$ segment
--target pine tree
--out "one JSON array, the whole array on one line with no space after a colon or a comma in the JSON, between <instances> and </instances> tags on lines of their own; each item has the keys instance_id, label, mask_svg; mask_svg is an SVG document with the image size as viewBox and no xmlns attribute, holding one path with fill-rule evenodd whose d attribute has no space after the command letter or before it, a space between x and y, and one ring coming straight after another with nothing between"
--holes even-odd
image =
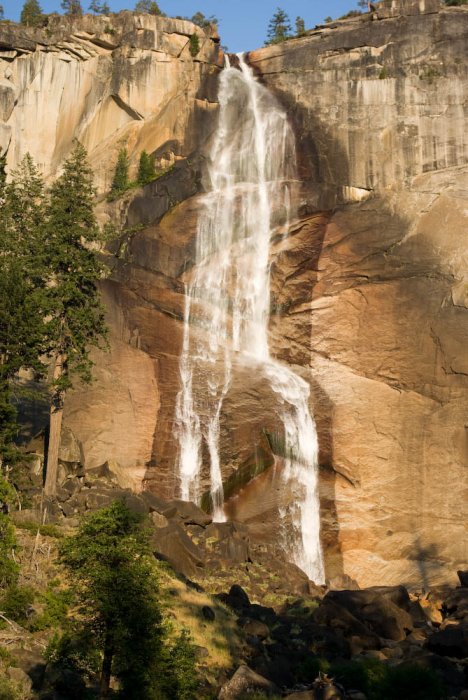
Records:
<instances>
[{"instance_id":1,"label":"pine tree","mask_svg":"<svg viewBox=\"0 0 468 700\"><path fill-rule=\"evenodd\" d=\"M295 22L296 30L296 34L299 38L300 37L305 35L305 22L303 18L299 16L297 16Z\"/></svg>"},{"instance_id":2,"label":"pine tree","mask_svg":"<svg viewBox=\"0 0 468 700\"><path fill-rule=\"evenodd\" d=\"M267 37L266 45L268 45L282 42L291 36L291 25L290 20L286 12L278 7L276 12L273 16L269 23Z\"/></svg>"},{"instance_id":3,"label":"pine tree","mask_svg":"<svg viewBox=\"0 0 468 700\"><path fill-rule=\"evenodd\" d=\"M140 156L138 173L137 178L138 183L143 186L147 184L153 180L155 175L154 166L148 153L144 149Z\"/></svg>"},{"instance_id":4,"label":"pine tree","mask_svg":"<svg viewBox=\"0 0 468 700\"><path fill-rule=\"evenodd\" d=\"M127 150L123 147L119 152L115 171L111 187L111 196L117 196L129 188L129 160Z\"/></svg>"},{"instance_id":5,"label":"pine tree","mask_svg":"<svg viewBox=\"0 0 468 700\"><path fill-rule=\"evenodd\" d=\"M44 374L45 366L41 358L48 350L47 326L44 321L48 311L46 288L48 273L43 254L46 245L44 224L45 208L44 188L42 180L29 154L27 154L16 171L11 174L11 182L5 186L5 175L0 166L0 195L3 205L0 209L0 460L5 470L19 457L14 445L14 439L17 433L16 411L12 403L12 380L21 368L33 370Z\"/></svg>"},{"instance_id":6,"label":"pine tree","mask_svg":"<svg viewBox=\"0 0 468 700\"><path fill-rule=\"evenodd\" d=\"M21 14L20 19L21 24L32 27L40 25L43 18L43 13L38 1L39 0L26 0L23 6Z\"/></svg>"},{"instance_id":7,"label":"pine tree","mask_svg":"<svg viewBox=\"0 0 468 700\"><path fill-rule=\"evenodd\" d=\"M102 657L100 688L100 698L108 696L111 674L120 680L122 697L134 700L143 698L166 697L156 693L155 685L159 683L158 665L163 641L162 615L158 598L158 584L156 568L148 541L148 533L142 525L142 518L133 513L121 502L117 502L91 515L82 522L77 534L66 539L61 546L61 562L69 569L80 606L80 622L84 628L91 632L92 643L101 651Z\"/></svg>"},{"instance_id":8,"label":"pine tree","mask_svg":"<svg viewBox=\"0 0 468 700\"><path fill-rule=\"evenodd\" d=\"M0 5L0 20L3 20L4 18L4 10L3 5Z\"/></svg>"},{"instance_id":9,"label":"pine tree","mask_svg":"<svg viewBox=\"0 0 468 700\"><path fill-rule=\"evenodd\" d=\"M63 173L52 186L47 212L48 254L47 262L51 273L51 282L48 287L50 351L53 367L49 436L45 488L46 495L51 496L55 494L58 463L58 455L65 393L70 387L75 376L88 383L91 379L92 361L90 357L90 347L102 347L106 332L103 309L100 302L97 284L104 271L93 245L103 238L96 221L93 207L95 194L92 172L87 162L87 155L83 146L77 142L73 151L64 165Z\"/></svg>"},{"instance_id":10,"label":"pine tree","mask_svg":"<svg viewBox=\"0 0 468 700\"><path fill-rule=\"evenodd\" d=\"M65 13L66 14L72 17L81 17L83 13L82 7L80 1L81 0L61 0L61 6Z\"/></svg>"},{"instance_id":11,"label":"pine tree","mask_svg":"<svg viewBox=\"0 0 468 700\"><path fill-rule=\"evenodd\" d=\"M135 6L135 12L139 13L143 13L160 16L164 16L164 13L160 9L158 3L153 0L139 0Z\"/></svg>"},{"instance_id":12,"label":"pine tree","mask_svg":"<svg viewBox=\"0 0 468 700\"><path fill-rule=\"evenodd\" d=\"M90 4L88 9L95 14L100 15L106 15L106 16L110 14L110 8L107 2L103 2L100 0L92 0Z\"/></svg>"}]
</instances>

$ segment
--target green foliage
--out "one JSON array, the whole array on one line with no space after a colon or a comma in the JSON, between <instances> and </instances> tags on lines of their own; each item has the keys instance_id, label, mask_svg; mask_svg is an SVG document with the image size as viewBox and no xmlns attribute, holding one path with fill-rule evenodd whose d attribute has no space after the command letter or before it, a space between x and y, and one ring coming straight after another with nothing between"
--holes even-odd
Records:
<instances>
[{"instance_id":1,"label":"green foliage","mask_svg":"<svg viewBox=\"0 0 468 700\"><path fill-rule=\"evenodd\" d=\"M198 35L194 34L193 33L190 37L189 42L189 47L190 53L193 57L197 56L200 50L200 43Z\"/></svg>"},{"instance_id":2,"label":"green foliage","mask_svg":"<svg viewBox=\"0 0 468 700\"><path fill-rule=\"evenodd\" d=\"M17 583L19 572L19 567L14 558L14 553L17 548L17 544L14 527L11 522L9 517L5 514L0 512L0 588L6 588Z\"/></svg>"},{"instance_id":3,"label":"green foliage","mask_svg":"<svg viewBox=\"0 0 468 700\"><path fill-rule=\"evenodd\" d=\"M42 23L43 17L43 12L38 0L26 0L23 6L20 18L20 22L26 26L34 27L38 26Z\"/></svg>"},{"instance_id":4,"label":"green foliage","mask_svg":"<svg viewBox=\"0 0 468 700\"><path fill-rule=\"evenodd\" d=\"M158 16L165 16L163 12L160 9L158 3L153 0L139 0L135 6L135 12L140 13L145 13Z\"/></svg>"},{"instance_id":5,"label":"green foliage","mask_svg":"<svg viewBox=\"0 0 468 700\"><path fill-rule=\"evenodd\" d=\"M97 284L104 271L94 248L96 243L103 240L103 235L98 226L94 212L95 191L92 172L88 164L86 150L76 141L74 149L64 165L62 174L52 186L47 211L48 254L47 261L52 283L47 289L49 318L48 327L50 342L49 355L62 358L62 372L53 384L53 401L59 403L63 392L71 387L74 375L87 382L91 380L91 369L93 365L89 352L91 347L102 347L107 332L103 308L100 302Z\"/></svg>"},{"instance_id":6,"label":"green foliage","mask_svg":"<svg viewBox=\"0 0 468 700\"><path fill-rule=\"evenodd\" d=\"M324 22L326 23L329 23L333 21L333 18L330 16L328 16L324 18Z\"/></svg>"},{"instance_id":7,"label":"green foliage","mask_svg":"<svg viewBox=\"0 0 468 700\"><path fill-rule=\"evenodd\" d=\"M295 19L296 35L299 37L304 36L306 31L305 28L305 22L303 18L299 16Z\"/></svg>"},{"instance_id":8,"label":"green foliage","mask_svg":"<svg viewBox=\"0 0 468 700\"><path fill-rule=\"evenodd\" d=\"M4 10L3 5L0 5L0 20L3 20L4 18ZM0 699L1 700L1 697Z\"/></svg>"},{"instance_id":9,"label":"green foliage","mask_svg":"<svg viewBox=\"0 0 468 700\"><path fill-rule=\"evenodd\" d=\"M26 530L35 535L38 531L40 535L51 537L59 539L63 537L63 534L57 526L52 524L41 524L28 521L20 522L16 524L17 529Z\"/></svg>"},{"instance_id":10,"label":"green foliage","mask_svg":"<svg viewBox=\"0 0 468 700\"><path fill-rule=\"evenodd\" d=\"M161 612L157 597L158 585L155 564L148 545L148 534L139 517L131 512L123 503L117 502L109 507L96 512L83 521L76 535L68 538L62 543L60 550L61 561L70 571L79 603L84 631L89 630L93 632L94 646L103 654L102 675L110 677L111 671L120 681L123 697L129 700L152 697L156 682L155 671L161 648L162 635Z\"/></svg>"},{"instance_id":11,"label":"green foliage","mask_svg":"<svg viewBox=\"0 0 468 700\"><path fill-rule=\"evenodd\" d=\"M61 634L57 632L54 634L47 647L45 654L46 660L52 665L59 668L71 670L86 679L92 679L99 670L101 661L99 652L95 645L93 634L91 630L80 628L75 625L70 627L68 630Z\"/></svg>"},{"instance_id":12,"label":"green foliage","mask_svg":"<svg viewBox=\"0 0 468 700\"><path fill-rule=\"evenodd\" d=\"M3 677L2 679L0 676L0 700L22 700L23 695L18 688L17 684Z\"/></svg>"},{"instance_id":13,"label":"green foliage","mask_svg":"<svg viewBox=\"0 0 468 700\"><path fill-rule=\"evenodd\" d=\"M190 19L190 21L205 30L210 29L211 25L218 25L219 21L216 17L212 15L207 17L202 12L198 11Z\"/></svg>"},{"instance_id":14,"label":"green foliage","mask_svg":"<svg viewBox=\"0 0 468 700\"><path fill-rule=\"evenodd\" d=\"M100 0L91 0L91 2L88 9L95 14L100 15L104 15L108 16L110 13L110 8L107 2L103 2Z\"/></svg>"},{"instance_id":15,"label":"green foliage","mask_svg":"<svg viewBox=\"0 0 468 700\"><path fill-rule=\"evenodd\" d=\"M31 605L35 602L35 592L30 586L19 586L12 583L6 590L0 601L0 608L7 618L12 620L21 625L25 626L28 620Z\"/></svg>"},{"instance_id":16,"label":"green foliage","mask_svg":"<svg viewBox=\"0 0 468 700\"><path fill-rule=\"evenodd\" d=\"M155 177L155 172L153 162L148 154L145 149L140 156L138 173L137 177L137 181L139 185L143 186L151 182Z\"/></svg>"},{"instance_id":17,"label":"green foliage","mask_svg":"<svg viewBox=\"0 0 468 700\"><path fill-rule=\"evenodd\" d=\"M130 184L129 177L129 160L127 150L123 147L119 152L110 194L116 196L122 193L128 189Z\"/></svg>"},{"instance_id":18,"label":"green foliage","mask_svg":"<svg viewBox=\"0 0 468 700\"><path fill-rule=\"evenodd\" d=\"M16 502L16 494L15 490L9 482L0 475L0 512L7 513L10 506Z\"/></svg>"},{"instance_id":19,"label":"green foliage","mask_svg":"<svg viewBox=\"0 0 468 700\"><path fill-rule=\"evenodd\" d=\"M401 698L411 698L411 700L441 700L445 697L441 681L435 672L414 664L405 664L395 667L390 667L377 660L364 659L357 661L336 662L330 665L329 673L347 689L356 689L361 691L371 700L401 700Z\"/></svg>"},{"instance_id":20,"label":"green foliage","mask_svg":"<svg viewBox=\"0 0 468 700\"><path fill-rule=\"evenodd\" d=\"M39 614L36 618L31 621L30 628L34 631L38 631L50 628L55 628L63 626L67 619L67 614L70 606L73 602L73 593L69 590L56 590L50 585L45 594L43 594L42 599L44 606L43 612Z\"/></svg>"},{"instance_id":21,"label":"green foliage","mask_svg":"<svg viewBox=\"0 0 468 700\"><path fill-rule=\"evenodd\" d=\"M163 692L163 697L173 698L177 700L191 700L197 697L197 692L199 685L196 673L196 656L194 647L191 640L190 633L186 630L184 630L163 647L162 654L162 667L165 671L161 676L161 689Z\"/></svg>"},{"instance_id":22,"label":"green foliage","mask_svg":"<svg viewBox=\"0 0 468 700\"><path fill-rule=\"evenodd\" d=\"M39 373L44 371L43 357L47 350L47 328L43 320L47 312L46 286L44 262L45 219L44 188L42 180L28 153L17 169L11 173L11 183L5 185L4 156L0 159L0 198L4 201L0 211L0 429L0 459L5 469L19 458L13 442L17 434L16 413L12 399L12 380L21 368L31 369Z\"/></svg>"},{"instance_id":23,"label":"green foliage","mask_svg":"<svg viewBox=\"0 0 468 700\"><path fill-rule=\"evenodd\" d=\"M268 26L267 39L264 45L269 45L279 43L291 37L291 23L289 17L285 11L278 7L277 10L270 21Z\"/></svg>"},{"instance_id":24,"label":"green foliage","mask_svg":"<svg viewBox=\"0 0 468 700\"><path fill-rule=\"evenodd\" d=\"M80 0L61 0L61 6L65 13L66 14L72 17L82 17L83 12Z\"/></svg>"},{"instance_id":25,"label":"green foliage","mask_svg":"<svg viewBox=\"0 0 468 700\"><path fill-rule=\"evenodd\" d=\"M459 6L468 4L468 0L443 0L444 4L447 6Z\"/></svg>"}]
</instances>

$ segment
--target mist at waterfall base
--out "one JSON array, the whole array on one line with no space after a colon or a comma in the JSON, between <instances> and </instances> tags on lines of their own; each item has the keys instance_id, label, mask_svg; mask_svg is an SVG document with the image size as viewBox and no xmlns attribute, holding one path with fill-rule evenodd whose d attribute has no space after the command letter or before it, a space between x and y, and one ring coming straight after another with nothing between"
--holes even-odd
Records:
<instances>
[{"instance_id":1,"label":"mist at waterfall base","mask_svg":"<svg viewBox=\"0 0 468 700\"><path fill-rule=\"evenodd\" d=\"M209 170L210 190L203 198L198 222L195 265L186 289L183 347L180 362L181 387L176 404L175 427L179 442L178 472L181 499L200 502L202 494L203 455L209 456L209 480L214 520L225 521L223 506L224 499L220 455L220 423L223 405L237 367L248 367L251 372L266 378L277 400L277 413L284 430L281 478L285 489L295 497L280 509L282 545L288 559L294 562L316 583L323 583L324 575L321 546L318 489L318 446L315 425L308 407L309 385L289 368L270 356L268 333L270 305L269 252L272 232L287 231L290 215L290 187L295 178L295 152L294 137L284 111L271 93L257 81L241 54L238 69L227 65L220 78L219 97L220 109L219 122L212 147Z\"/></svg>"}]
</instances>

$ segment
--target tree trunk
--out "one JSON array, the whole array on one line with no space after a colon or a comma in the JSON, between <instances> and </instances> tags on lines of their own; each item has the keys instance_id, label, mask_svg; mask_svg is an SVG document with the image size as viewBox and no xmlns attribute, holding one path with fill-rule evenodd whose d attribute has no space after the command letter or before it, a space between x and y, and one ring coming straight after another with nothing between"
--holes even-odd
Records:
<instances>
[{"instance_id":1,"label":"tree trunk","mask_svg":"<svg viewBox=\"0 0 468 700\"><path fill-rule=\"evenodd\" d=\"M101 700L107 698L109 694L111 675L113 655L113 645L110 633L106 632L103 661L102 665L100 683L100 694L99 696Z\"/></svg>"},{"instance_id":2,"label":"tree trunk","mask_svg":"<svg viewBox=\"0 0 468 700\"><path fill-rule=\"evenodd\" d=\"M58 462L63 412L63 392L58 391L52 402L50 409L49 436L47 448L46 475L44 489L45 495L51 497L55 496L57 484ZM53 379L56 380L61 377L63 369L63 357L60 355L55 358Z\"/></svg>"}]
</instances>

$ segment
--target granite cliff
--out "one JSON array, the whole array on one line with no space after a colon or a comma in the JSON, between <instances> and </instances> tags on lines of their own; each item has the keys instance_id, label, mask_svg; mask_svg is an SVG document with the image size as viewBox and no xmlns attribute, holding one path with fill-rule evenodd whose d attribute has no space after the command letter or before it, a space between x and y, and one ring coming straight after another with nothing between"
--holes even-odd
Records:
<instances>
[{"instance_id":1,"label":"granite cliff","mask_svg":"<svg viewBox=\"0 0 468 700\"><path fill-rule=\"evenodd\" d=\"M328 578L338 584L347 575L362 585L448 581L467 558L466 420L468 405L467 245L468 151L466 140L466 58L468 39L468 10L424 4L400 3L399 8L319 27L305 37L250 53L249 62L287 108L296 133L301 182L294 197L297 210L288 238L274 237L271 248L273 317L270 340L273 352L310 382L320 442L322 531ZM82 463L89 470L107 462L122 484L172 497L177 487L174 465L177 448L173 434L174 403L179 387L178 361L181 349L185 283L193 260L198 194L203 188L203 161L216 116L216 79L223 61L217 40L186 22L124 13L109 21L86 17L77 25L58 25L36 35L2 23L0 34L0 94L3 116L0 134L12 167L28 149L47 175L53 177L76 135L87 145L101 194L107 189L118 149L126 143L135 164L143 148L154 154L163 176L115 203L99 202L99 217L119 222L129 230L108 249L112 275L102 286L111 328L111 352L96 357L96 383L69 396L61 455L64 465ZM222 422L221 449L230 516L249 523L257 536L267 538L282 500L272 469L272 446L264 437L277 428L271 398L260 377L236 375L223 410L230 418L230 430ZM192 32L200 35L202 51L193 58L187 45ZM263 473L257 474L260 453Z\"/></svg>"}]
</instances>

